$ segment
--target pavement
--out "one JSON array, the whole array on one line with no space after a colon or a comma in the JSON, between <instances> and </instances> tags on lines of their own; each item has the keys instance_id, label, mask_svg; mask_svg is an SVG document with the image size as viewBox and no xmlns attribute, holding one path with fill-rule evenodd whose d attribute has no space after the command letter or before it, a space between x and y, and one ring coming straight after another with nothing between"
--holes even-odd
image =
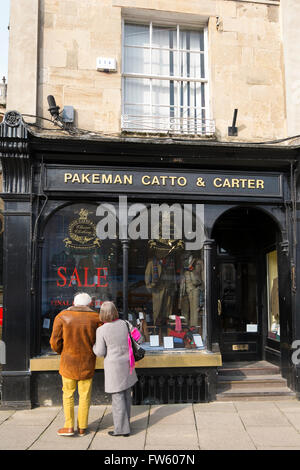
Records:
<instances>
[{"instance_id":1,"label":"pavement","mask_svg":"<svg viewBox=\"0 0 300 470\"><path fill-rule=\"evenodd\" d=\"M279 400L275 401L246 401L187 404L132 406L131 435L127 437L110 437L107 432L113 428L111 405L90 406L88 434L83 437L76 435L69 437L57 436L56 431L65 424L62 407L39 407L29 410L0 410L0 450L78 450L127 451L146 451L155 450L174 451L221 450L300 450L300 402L296 400Z\"/></svg>"}]
</instances>

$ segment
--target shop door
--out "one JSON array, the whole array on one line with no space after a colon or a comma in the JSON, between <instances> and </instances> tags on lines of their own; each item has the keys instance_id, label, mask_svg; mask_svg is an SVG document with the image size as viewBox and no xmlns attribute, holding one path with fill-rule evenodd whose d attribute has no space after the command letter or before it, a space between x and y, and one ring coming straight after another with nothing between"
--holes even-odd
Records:
<instances>
[{"instance_id":1,"label":"shop door","mask_svg":"<svg viewBox=\"0 0 300 470\"><path fill-rule=\"evenodd\" d=\"M218 309L220 340L220 345L223 361L242 361L259 360L261 355L260 340L260 327L258 318L257 297L257 270L256 261L249 259L244 259L232 258L229 260L218 262L218 288L219 292L218 303Z\"/></svg>"}]
</instances>

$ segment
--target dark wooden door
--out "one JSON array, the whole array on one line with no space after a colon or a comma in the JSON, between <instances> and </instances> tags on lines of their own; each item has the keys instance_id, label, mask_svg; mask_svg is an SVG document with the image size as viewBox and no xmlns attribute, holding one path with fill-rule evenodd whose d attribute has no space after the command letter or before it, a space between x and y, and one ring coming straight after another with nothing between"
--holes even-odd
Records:
<instances>
[{"instance_id":1,"label":"dark wooden door","mask_svg":"<svg viewBox=\"0 0 300 470\"><path fill-rule=\"evenodd\" d=\"M254 259L235 257L231 257L230 259L220 260L217 265L218 289L218 309L220 340L220 345L223 361L244 361L259 360L261 355L260 340L261 325L260 325L257 304L258 293L257 278L257 265Z\"/></svg>"}]
</instances>

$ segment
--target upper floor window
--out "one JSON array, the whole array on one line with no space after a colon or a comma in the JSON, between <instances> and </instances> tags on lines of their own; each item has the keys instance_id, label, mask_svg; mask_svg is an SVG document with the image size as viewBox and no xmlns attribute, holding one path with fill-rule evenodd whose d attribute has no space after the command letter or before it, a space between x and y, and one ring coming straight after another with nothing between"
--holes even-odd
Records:
<instances>
[{"instance_id":1,"label":"upper floor window","mask_svg":"<svg viewBox=\"0 0 300 470\"><path fill-rule=\"evenodd\" d=\"M159 26L152 23L146 24L133 24L125 22L123 33L123 95L122 130L150 132L170 132L186 134L212 134L214 130L209 114L207 51L207 32L205 28L195 30L184 28L179 25L171 26Z\"/></svg>"}]
</instances>

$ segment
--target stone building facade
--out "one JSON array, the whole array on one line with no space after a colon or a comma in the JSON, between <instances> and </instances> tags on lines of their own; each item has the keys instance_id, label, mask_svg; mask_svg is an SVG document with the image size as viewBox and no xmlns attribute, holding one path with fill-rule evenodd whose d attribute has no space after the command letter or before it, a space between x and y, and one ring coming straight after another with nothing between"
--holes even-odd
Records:
<instances>
[{"instance_id":1,"label":"stone building facade","mask_svg":"<svg viewBox=\"0 0 300 470\"><path fill-rule=\"evenodd\" d=\"M48 117L47 95L54 95L60 108L71 105L75 108L77 127L110 135L118 135L122 130L122 26L125 21L142 23L157 22L163 26L180 24L186 27L204 26L207 30L207 66L206 75L209 86L209 115L215 122L215 134L218 140L251 142L269 140L287 136L287 122L286 118L284 50L289 61L292 53L289 47L284 48L285 35L288 42L296 44L290 28L283 32L281 27L288 24L287 14L283 9L285 21L281 22L282 8L278 0L253 1L237 0L164 1L120 0L88 0L84 3L77 0L54 1L50 0L30 0L30 9L26 0L12 1L11 7L8 109L17 109L24 114ZM116 58L117 68L115 73L108 73L96 70L97 57ZM232 123L234 108L238 108L239 139L228 139L228 127ZM286 1L288 9L292 10L296 6L290 1Z\"/></svg>"},{"instance_id":2,"label":"stone building facade","mask_svg":"<svg viewBox=\"0 0 300 470\"><path fill-rule=\"evenodd\" d=\"M288 396L300 393L299 363L292 359L294 341L300 339L299 296L300 263L299 236L299 128L298 83L300 79L300 62L298 50L297 0L17 0L11 0L7 112L0 126L0 156L3 169L3 235L4 257L3 340L6 345L6 360L2 373L1 407L14 408L61 403L59 357L50 353L49 340L54 319L61 308L71 305L73 294L80 288L90 289L96 311L104 300L114 300L122 316L143 327L146 356L137 366L140 380L134 391L135 404L207 401L232 396L227 382L218 382L218 368L226 362L267 361L275 364L286 387L277 394ZM102 220L104 205L114 215L126 195L128 206L136 203L148 215L157 202L167 209L190 210L194 226L177 240L175 236L183 219L173 217L169 237L145 239L131 237L123 231L109 240L95 231ZM93 402L100 403L110 400L103 392L103 361L97 358ZM193 233L199 234L197 253L187 247ZM262 395L273 395L259 380ZM157 225L159 230L168 216L166 212Z\"/></svg>"}]
</instances>

